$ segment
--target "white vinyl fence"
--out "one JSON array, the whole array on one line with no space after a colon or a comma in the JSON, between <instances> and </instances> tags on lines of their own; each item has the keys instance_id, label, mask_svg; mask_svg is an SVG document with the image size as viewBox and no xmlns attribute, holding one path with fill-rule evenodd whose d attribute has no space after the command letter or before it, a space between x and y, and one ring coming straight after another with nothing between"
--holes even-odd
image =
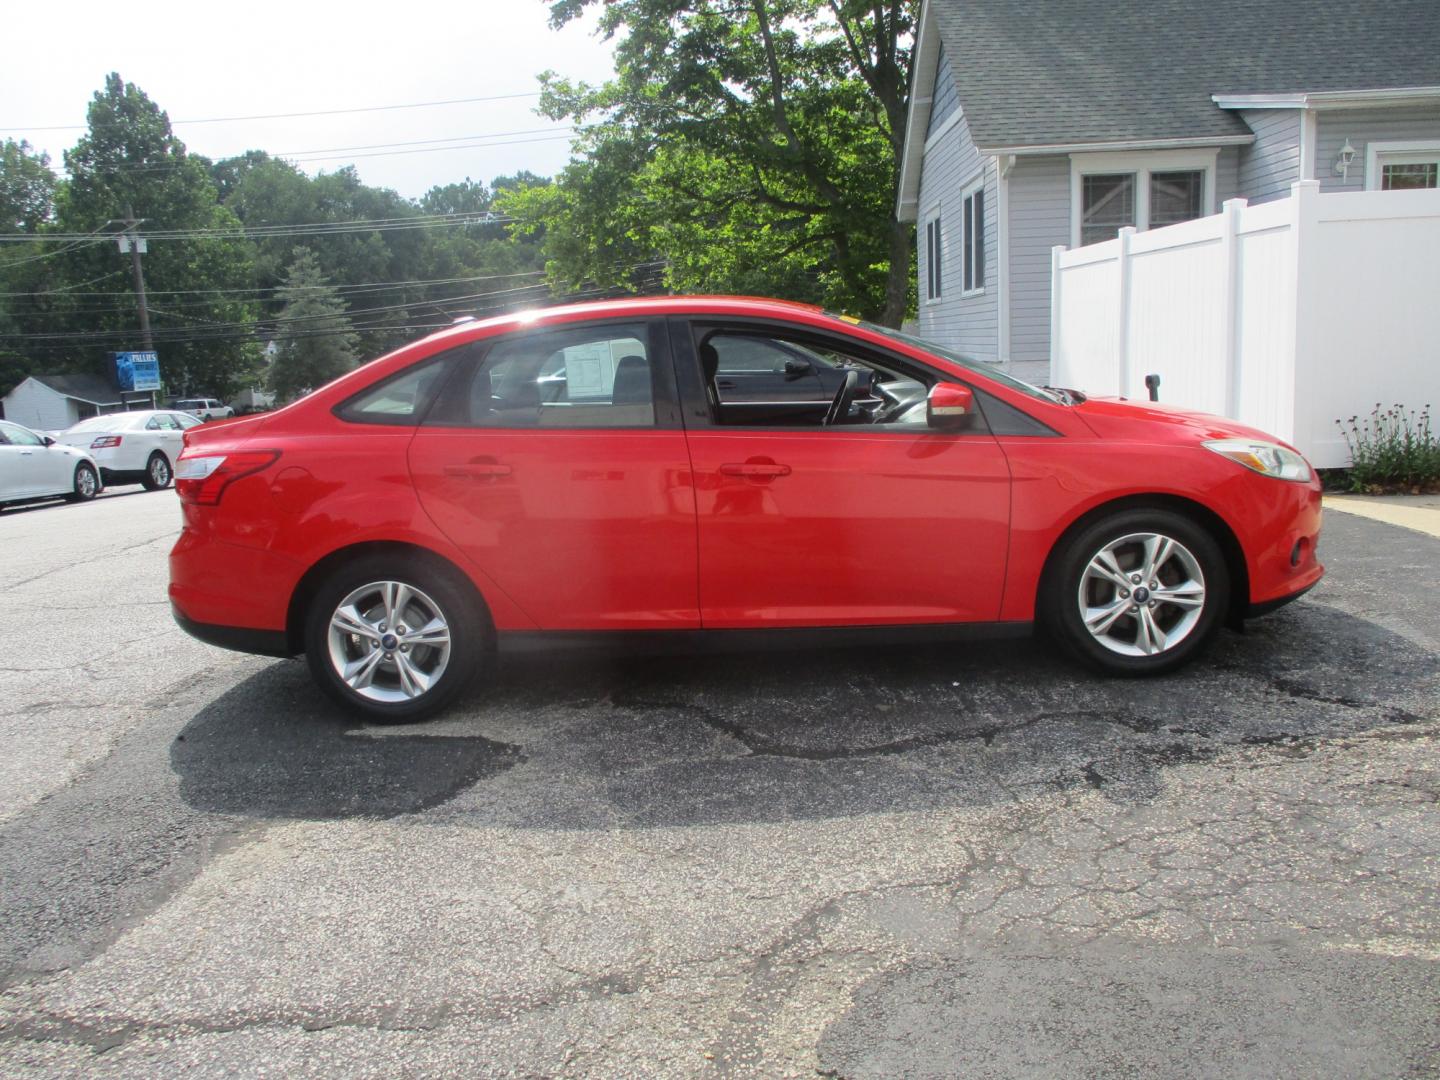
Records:
<instances>
[{"instance_id":1,"label":"white vinyl fence","mask_svg":"<svg viewBox=\"0 0 1440 1080\"><path fill-rule=\"evenodd\" d=\"M1145 375L1160 375L1160 401L1232 417L1294 443L1320 468L1348 465L1348 451L1335 420L1368 415L1375 405L1440 406L1440 190L1320 194L1317 181L1302 181L1288 198L1255 206L1233 199L1217 215L1142 233L1123 228L1118 239L1073 250L1053 249L1051 382L1092 393L1146 399Z\"/></svg>"}]
</instances>

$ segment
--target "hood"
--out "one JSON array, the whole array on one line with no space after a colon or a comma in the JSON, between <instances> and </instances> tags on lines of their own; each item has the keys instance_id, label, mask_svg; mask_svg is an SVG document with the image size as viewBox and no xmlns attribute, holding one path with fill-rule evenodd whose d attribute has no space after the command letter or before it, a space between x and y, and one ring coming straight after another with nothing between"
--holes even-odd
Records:
<instances>
[{"instance_id":1,"label":"hood","mask_svg":"<svg viewBox=\"0 0 1440 1080\"><path fill-rule=\"evenodd\" d=\"M1165 442L1188 437L1199 443L1207 440L1240 437L1275 443L1294 449L1289 443L1272 435L1229 418L1157 402L1140 402L1117 398L1089 398L1084 402L1073 407L1073 414L1079 417L1102 439L1123 439L1146 442L1155 434L1158 425L1166 430Z\"/></svg>"}]
</instances>

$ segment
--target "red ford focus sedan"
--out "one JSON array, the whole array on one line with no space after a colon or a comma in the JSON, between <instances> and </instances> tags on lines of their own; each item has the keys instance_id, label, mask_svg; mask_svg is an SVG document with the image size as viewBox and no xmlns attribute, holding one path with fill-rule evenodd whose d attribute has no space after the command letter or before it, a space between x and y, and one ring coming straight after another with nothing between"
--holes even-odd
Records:
<instances>
[{"instance_id":1,"label":"red ford focus sedan","mask_svg":"<svg viewBox=\"0 0 1440 1080\"><path fill-rule=\"evenodd\" d=\"M599 634L695 643L806 635L825 641L908 628L930 634L1042 626L1077 659L1118 676L1164 673L1195 655L1222 626L1279 607L1319 581L1320 483L1295 449L1228 419L1034 386L906 335L797 304L743 298L661 298L584 304L460 324L363 366L281 411L189 433L175 473L185 526L171 556L170 596L178 623L205 642L273 656L305 654L317 683L341 704L379 721L419 720L453 699L498 650Z\"/></svg>"}]
</instances>

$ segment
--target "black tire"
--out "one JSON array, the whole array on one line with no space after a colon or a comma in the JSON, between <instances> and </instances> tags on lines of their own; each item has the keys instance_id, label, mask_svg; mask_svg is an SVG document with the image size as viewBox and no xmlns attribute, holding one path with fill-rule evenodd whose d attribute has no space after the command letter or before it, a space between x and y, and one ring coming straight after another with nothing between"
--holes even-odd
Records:
<instances>
[{"instance_id":1,"label":"black tire","mask_svg":"<svg viewBox=\"0 0 1440 1080\"><path fill-rule=\"evenodd\" d=\"M347 711L378 723L410 723L429 718L448 706L493 660L492 635L483 602L469 581L453 568L431 560L397 555L370 555L341 566L315 590L305 617L304 646L313 679L328 696ZM449 630L449 653L442 663L438 648L415 644L411 652L388 640L397 628L385 623L367 622L370 627L383 626L387 634L379 640L340 633L332 640L331 621L343 601L385 583L397 583L417 592L419 599L401 607L421 619L435 613ZM348 684L335 665L347 658L353 664L367 659L366 648L383 653L374 662L374 684L360 691ZM408 696L400 670L433 672L437 663L442 664L433 684L413 696ZM382 607L372 606L367 592L366 598L348 606L378 616ZM394 694L400 699L376 700L375 694ZM383 593L374 597L383 606Z\"/></svg>"},{"instance_id":2,"label":"black tire","mask_svg":"<svg viewBox=\"0 0 1440 1080\"><path fill-rule=\"evenodd\" d=\"M1093 522L1065 540L1052 557L1042 581L1039 609L1042 624L1065 650L1086 665L1106 674L1128 677L1158 675L1182 666L1207 646L1221 627L1230 599L1230 579L1223 553L1212 535L1192 519L1172 511L1144 508L1118 512ZM1144 564L1146 535L1167 538L1178 546L1157 566L1158 597L1150 597L1151 581L1133 580ZM1103 561L1106 550L1122 574L1124 589L1101 569L1087 574L1093 560ZM1195 571L1199 571L1203 600L1195 605ZM1084 610L1095 613L1096 633L1087 626ZM1150 627L1157 628L1162 636L1152 638ZM1156 554L1165 554L1158 543ZM1120 650L1137 649L1133 655Z\"/></svg>"},{"instance_id":3,"label":"black tire","mask_svg":"<svg viewBox=\"0 0 1440 1080\"><path fill-rule=\"evenodd\" d=\"M66 500L73 503L93 500L102 488L98 473L93 466L85 462L80 462L76 467L73 482L73 492L66 496Z\"/></svg>"},{"instance_id":4,"label":"black tire","mask_svg":"<svg viewBox=\"0 0 1440 1080\"><path fill-rule=\"evenodd\" d=\"M144 488L151 491L164 489L170 485L173 477L173 471L169 460L163 452L155 451L150 457L147 462L144 475L141 482Z\"/></svg>"}]
</instances>

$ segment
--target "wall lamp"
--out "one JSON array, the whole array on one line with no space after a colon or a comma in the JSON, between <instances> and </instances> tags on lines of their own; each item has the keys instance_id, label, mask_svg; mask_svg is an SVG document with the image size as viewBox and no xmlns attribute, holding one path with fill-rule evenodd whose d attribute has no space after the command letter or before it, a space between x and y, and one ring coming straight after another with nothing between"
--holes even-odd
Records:
<instances>
[{"instance_id":1,"label":"wall lamp","mask_svg":"<svg viewBox=\"0 0 1440 1080\"><path fill-rule=\"evenodd\" d=\"M1348 171L1354 161L1357 152L1347 137L1338 155L1334 165L1334 171L1348 182Z\"/></svg>"}]
</instances>

